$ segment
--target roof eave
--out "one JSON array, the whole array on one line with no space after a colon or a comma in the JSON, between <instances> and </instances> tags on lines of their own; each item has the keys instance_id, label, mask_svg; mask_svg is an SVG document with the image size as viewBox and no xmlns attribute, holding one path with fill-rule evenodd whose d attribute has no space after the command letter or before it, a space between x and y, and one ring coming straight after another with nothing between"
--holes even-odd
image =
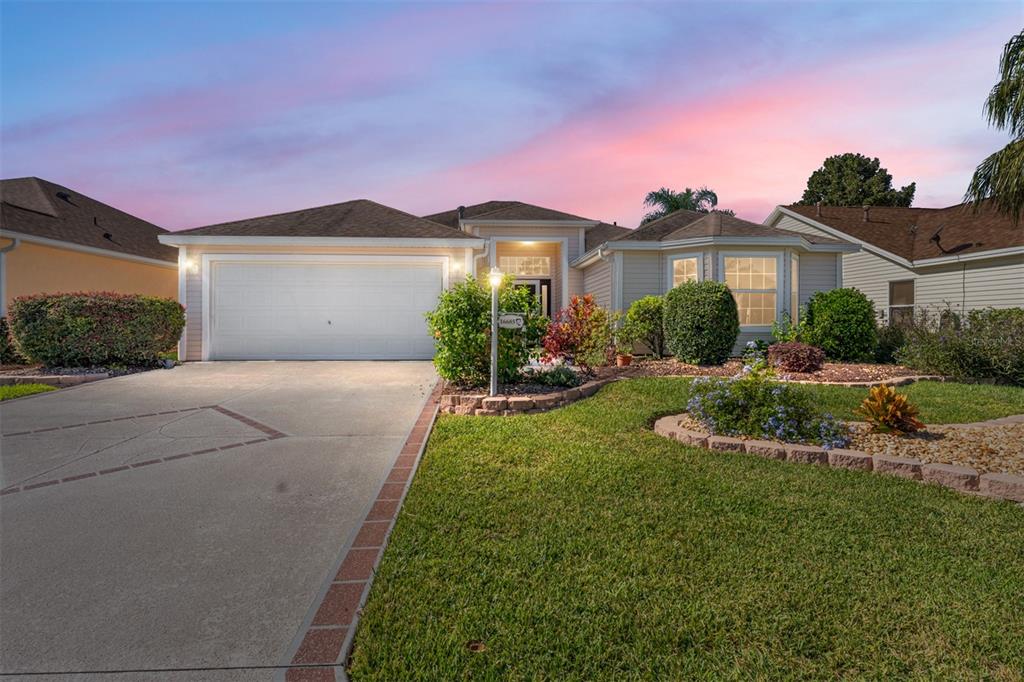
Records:
<instances>
[{"instance_id":1,"label":"roof eave","mask_svg":"<svg viewBox=\"0 0 1024 682\"><path fill-rule=\"evenodd\" d=\"M0 229L0 237L14 239L21 241L93 255L108 257L164 267L177 268L177 261L164 260L125 252L85 245L73 242L28 234L6 229ZM164 236L159 234L158 238Z\"/></svg>"},{"instance_id":2,"label":"roof eave","mask_svg":"<svg viewBox=\"0 0 1024 682\"><path fill-rule=\"evenodd\" d=\"M909 268L914 267L913 262L878 246L820 222L780 205L776 207L763 223L767 225L782 215L786 215L802 221L827 233L837 238L846 240L858 245L865 250Z\"/></svg>"},{"instance_id":3,"label":"roof eave","mask_svg":"<svg viewBox=\"0 0 1024 682\"><path fill-rule=\"evenodd\" d=\"M418 237L396 238L359 237L257 236L186 234L170 233L157 236L160 242L171 246L202 245L248 245L257 246L280 245L323 246L350 246L408 247L483 248L485 240L470 238L434 238Z\"/></svg>"}]
</instances>

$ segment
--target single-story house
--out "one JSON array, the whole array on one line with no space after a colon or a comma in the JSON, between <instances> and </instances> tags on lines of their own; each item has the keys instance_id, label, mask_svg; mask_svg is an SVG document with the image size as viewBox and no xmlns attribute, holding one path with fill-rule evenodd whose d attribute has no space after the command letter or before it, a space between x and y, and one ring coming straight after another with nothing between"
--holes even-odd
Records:
<instances>
[{"instance_id":1,"label":"single-story house","mask_svg":"<svg viewBox=\"0 0 1024 682\"><path fill-rule=\"evenodd\" d=\"M109 291L177 298L178 253L174 248L161 244L157 238L167 230L62 186L36 177L0 180L0 315L4 315L11 300L21 295L84 291Z\"/></svg>"},{"instance_id":2,"label":"single-story house","mask_svg":"<svg viewBox=\"0 0 1024 682\"><path fill-rule=\"evenodd\" d=\"M481 276L494 266L514 275L520 284L533 288L546 314L556 312L572 295L592 293L602 305L621 311L644 294L661 294L687 278L714 278L734 286L741 308L743 340L768 336L771 322L816 291L842 284L842 254L857 251L858 245L832 237L785 231L723 215L680 211L635 230L517 201L493 201L419 217L365 199L160 235L160 242L180 248L180 296L188 311L186 330L179 353L186 360L237 359L427 359L433 356L433 341L425 332L423 314L433 308L440 292L465 275Z\"/></svg>"},{"instance_id":3,"label":"single-story house","mask_svg":"<svg viewBox=\"0 0 1024 682\"><path fill-rule=\"evenodd\" d=\"M843 255L843 279L846 286L856 287L872 300L881 317L890 320L908 316L916 309L942 310L948 307L959 312L980 308L1024 307L1024 224L1016 225L987 202L976 212L967 204L941 208L845 207L815 205L778 206L764 221L765 225L803 234L832 237L859 244L861 250Z\"/></svg>"}]
</instances>

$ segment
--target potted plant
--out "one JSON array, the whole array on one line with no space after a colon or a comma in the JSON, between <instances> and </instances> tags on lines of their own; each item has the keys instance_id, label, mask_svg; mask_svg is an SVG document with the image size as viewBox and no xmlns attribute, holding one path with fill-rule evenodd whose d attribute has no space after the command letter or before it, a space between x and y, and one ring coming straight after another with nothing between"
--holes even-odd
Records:
<instances>
[{"instance_id":1,"label":"potted plant","mask_svg":"<svg viewBox=\"0 0 1024 682\"><path fill-rule=\"evenodd\" d=\"M615 332L614 337L614 341L616 360L616 366L621 367L629 366L631 364L633 357L632 353L637 336L632 326L627 323L623 323Z\"/></svg>"}]
</instances>

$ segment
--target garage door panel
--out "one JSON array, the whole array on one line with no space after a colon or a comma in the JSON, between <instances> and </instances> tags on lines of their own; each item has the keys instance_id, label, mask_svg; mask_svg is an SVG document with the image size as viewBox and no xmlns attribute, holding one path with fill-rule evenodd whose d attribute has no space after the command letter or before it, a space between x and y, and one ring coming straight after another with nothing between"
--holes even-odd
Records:
<instances>
[{"instance_id":1,"label":"garage door panel","mask_svg":"<svg viewBox=\"0 0 1024 682\"><path fill-rule=\"evenodd\" d=\"M442 288L442 264L435 262L376 263L370 262L312 263L274 262L215 262L211 272L211 359L429 359L433 354L433 345L423 315L434 307Z\"/></svg>"}]
</instances>

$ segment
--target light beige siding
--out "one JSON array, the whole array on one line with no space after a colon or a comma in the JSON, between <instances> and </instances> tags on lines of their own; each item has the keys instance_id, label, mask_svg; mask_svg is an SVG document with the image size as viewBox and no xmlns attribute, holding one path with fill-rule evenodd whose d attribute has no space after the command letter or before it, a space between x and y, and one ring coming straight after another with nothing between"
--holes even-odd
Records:
<instances>
[{"instance_id":1,"label":"light beige siding","mask_svg":"<svg viewBox=\"0 0 1024 682\"><path fill-rule=\"evenodd\" d=\"M662 267L663 259L661 254L657 251L624 251L622 255L622 311L628 310L633 301L648 295L661 295L665 293L665 276Z\"/></svg>"},{"instance_id":2,"label":"light beige siding","mask_svg":"<svg viewBox=\"0 0 1024 682\"><path fill-rule=\"evenodd\" d=\"M298 247L276 246L254 247L224 246L192 246L188 247L186 256L194 266L186 271L185 289L186 325L185 352L184 360L197 361L202 359L202 283L202 255L218 253L223 254L314 255L447 255L453 265L449 273L450 284L464 277L464 259L465 253L464 249L418 248L387 249L364 247Z\"/></svg>"},{"instance_id":3,"label":"light beige siding","mask_svg":"<svg viewBox=\"0 0 1024 682\"><path fill-rule=\"evenodd\" d=\"M474 228L480 237L490 237L520 238L524 240L564 239L567 246L567 262L572 262L581 255L580 231L579 227L538 227L525 225L523 226L479 226ZM584 284L582 271L577 268L570 267L568 271L567 283L569 297L583 293ZM480 259L477 266L478 272L485 272L489 266ZM560 288L560 283L553 282L553 288Z\"/></svg>"},{"instance_id":4,"label":"light beige siding","mask_svg":"<svg viewBox=\"0 0 1024 682\"><path fill-rule=\"evenodd\" d=\"M603 308L610 308L612 304L612 265L610 261L599 260L586 268L583 272L584 281L583 288L583 293L593 295L596 303Z\"/></svg>"},{"instance_id":5,"label":"light beige siding","mask_svg":"<svg viewBox=\"0 0 1024 682\"><path fill-rule=\"evenodd\" d=\"M835 236L825 231L815 227L805 222L788 215L781 215L779 219L774 222L772 226L782 229L794 232L835 238Z\"/></svg>"},{"instance_id":6,"label":"light beige siding","mask_svg":"<svg viewBox=\"0 0 1024 682\"><path fill-rule=\"evenodd\" d=\"M919 268L915 288L915 303L919 306L926 306L930 308L943 308L948 305L957 310L968 310L987 307L1001 308L1024 307L1024 257L1014 257L957 263L929 268Z\"/></svg>"},{"instance_id":7,"label":"light beige siding","mask_svg":"<svg viewBox=\"0 0 1024 682\"><path fill-rule=\"evenodd\" d=\"M805 253L799 253L799 268L798 272L799 288L799 305L804 305L815 292L826 291L836 288L837 276L837 256L832 253Z\"/></svg>"}]
</instances>

